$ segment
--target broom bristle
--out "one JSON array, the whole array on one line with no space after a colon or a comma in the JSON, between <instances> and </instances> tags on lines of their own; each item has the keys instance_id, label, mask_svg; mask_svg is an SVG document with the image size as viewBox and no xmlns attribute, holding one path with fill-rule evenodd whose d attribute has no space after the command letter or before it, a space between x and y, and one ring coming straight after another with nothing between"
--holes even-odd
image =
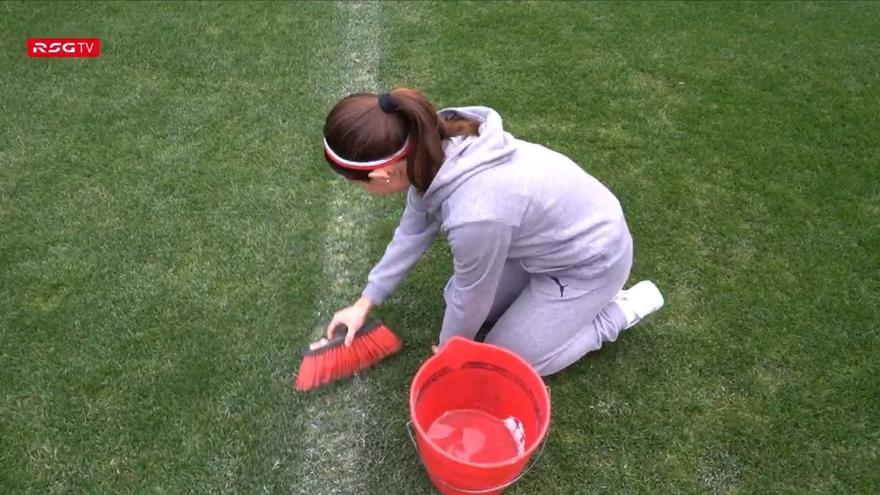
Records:
<instances>
[{"instance_id":1,"label":"broom bristle","mask_svg":"<svg viewBox=\"0 0 880 495\"><path fill-rule=\"evenodd\" d=\"M344 347L344 333L339 334L319 348L306 350L294 387L300 391L308 391L341 379L349 377L375 364L402 349L402 340L379 321L373 321L364 326L357 334L350 347Z\"/></svg>"}]
</instances>

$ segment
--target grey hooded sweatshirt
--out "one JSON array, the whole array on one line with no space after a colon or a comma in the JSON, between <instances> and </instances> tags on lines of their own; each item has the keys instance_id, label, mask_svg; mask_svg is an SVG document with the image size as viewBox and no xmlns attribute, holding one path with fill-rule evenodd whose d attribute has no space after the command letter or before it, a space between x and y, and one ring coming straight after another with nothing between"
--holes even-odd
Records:
<instances>
[{"instance_id":1,"label":"grey hooded sweatshirt","mask_svg":"<svg viewBox=\"0 0 880 495\"><path fill-rule=\"evenodd\" d=\"M505 264L512 260L534 276L563 276L576 280L581 287L599 286L604 272L625 254L629 235L620 203L606 187L565 156L542 146L517 139L503 129L501 115L487 107L445 108L438 113L441 120L456 114L481 121L479 136L455 137L443 142L446 159L427 191L423 195L411 187L401 220L381 260L370 273L363 295L376 304L382 303L394 290L422 255L441 229L447 236L454 262L454 273L448 288L443 329L472 339L490 311Z\"/></svg>"}]
</instances>

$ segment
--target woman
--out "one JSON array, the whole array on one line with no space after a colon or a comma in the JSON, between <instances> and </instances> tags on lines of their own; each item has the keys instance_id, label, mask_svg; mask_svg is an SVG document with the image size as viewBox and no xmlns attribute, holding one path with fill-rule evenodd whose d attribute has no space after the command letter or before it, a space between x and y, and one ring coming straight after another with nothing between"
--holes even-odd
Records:
<instances>
[{"instance_id":1,"label":"woman","mask_svg":"<svg viewBox=\"0 0 880 495\"><path fill-rule=\"evenodd\" d=\"M646 280L622 292L632 264L632 240L620 205L612 192L568 158L542 146L517 139L503 129L500 114L487 107L448 108L438 112L419 91L403 87L381 95L356 93L340 100L329 113L324 130L324 151L331 168L371 194L407 193L407 206L381 261L372 269L360 300L336 313L328 327L328 337L340 322L348 326L348 345L374 306L383 303L418 260L441 229L451 246L455 272L444 289L446 308L439 339L441 346L454 334L474 339L481 327L492 327L484 341L512 350L531 363L542 376L558 372L597 348L663 305L663 297L654 284Z\"/></svg>"}]
</instances>

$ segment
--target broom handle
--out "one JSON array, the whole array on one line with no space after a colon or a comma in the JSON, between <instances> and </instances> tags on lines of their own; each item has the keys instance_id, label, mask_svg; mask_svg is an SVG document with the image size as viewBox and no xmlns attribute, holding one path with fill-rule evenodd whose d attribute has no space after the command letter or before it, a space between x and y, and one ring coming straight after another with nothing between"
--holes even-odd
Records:
<instances>
[{"instance_id":1,"label":"broom handle","mask_svg":"<svg viewBox=\"0 0 880 495\"><path fill-rule=\"evenodd\" d=\"M333 345L341 342L345 340L348 331L348 327L343 323L339 323L334 327L333 334L333 338L329 339L325 346L329 345Z\"/></svg>"},{"instance_id":2,"label":"broom handle","mask_svg":"<svg viewBox=\"0 0 880 495\"><path fill-rule=\"evenodd\" d=\"M348 331L348 327L343 323L339 323L334 328L332 337L327 340L316 347L309 347L306 352L312 352L318 349L322 349L331 346L341 344L346 338ZM376 319L365 322L358 331L358 334L362 335L367 332L381 326L381 321ZM319 344L317 342L312 344Z\"/></svg>"},{"instance_id":3,"label":"broom handle","mask_svg":"<svg viewBox=\"0 0 880 495\"><path fill-rule=\"evenodd\" d=\"M343 323L339 323L334 328L333 337L329 339L326 345L335 344L344 340L348 332L348 327ZM381 320L369 320L364 323L358 331L358 334L363 334L381 325Z\"/></svg>"},{"instance_id":4,"label":"broom handle","mask_svg":"<svg viewBox=\"0 0 880 495\"><path fill-rule=\"evenodd\" d=\"M333 336L325 345L330 345L342 342L346 338L348 331L348 327L343 323L339 323L334 327ZM377 320L371 320L364 323L358 331L359 335L373 329L381 323Z\"/></svg>"}]
</instances>

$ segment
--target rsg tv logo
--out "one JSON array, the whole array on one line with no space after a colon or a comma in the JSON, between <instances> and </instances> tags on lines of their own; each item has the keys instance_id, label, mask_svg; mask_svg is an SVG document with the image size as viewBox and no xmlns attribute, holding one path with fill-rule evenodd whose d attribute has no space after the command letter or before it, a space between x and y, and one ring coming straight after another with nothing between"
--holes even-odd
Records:
<instances>
[{"instance_id":1,"label":"rsg tv logo","mask_svg":"<svg viewBox=\"0 0 880 495\"><path fill-rule=\"evenodd\" d=\"M90 58L100 56L100 39L96 38L29 38L27 42L27 53L29 57L50 58L79 58L86 57Z\"/></svg>"}]
</instances>

